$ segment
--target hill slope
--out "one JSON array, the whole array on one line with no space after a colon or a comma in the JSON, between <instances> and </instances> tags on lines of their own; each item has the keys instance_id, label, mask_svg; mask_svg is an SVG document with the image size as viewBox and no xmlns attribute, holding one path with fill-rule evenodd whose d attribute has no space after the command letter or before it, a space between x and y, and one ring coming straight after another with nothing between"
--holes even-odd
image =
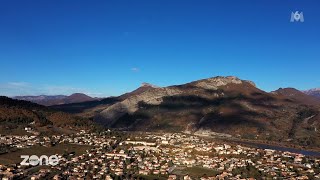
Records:
<instances>
[{"instance_id":1,"label":"hill slope","mask_svg":"<svg viewBox=\"0 0 320 180\"><path fill-rule=\"evenodd\" d=\"M43 106L33 103L27 101L19 100L15 100L4 96L0 96L0 134L5 134L13 130L20 129L24 127L43 128L48 128L52 129L54 128L75 129L79 128L83 129L92 128L95 124L87 119L76 117L73 115L53 110Z\"/></svg>"},{"instance_id":2,"label":"hill slope","mask_svg":"<svg viewBox=\"0 0 320 180\"><path fill-rule=\"evenodd\" d=\"M277 95L285 97L294 101L296 101L302 104L309 105L320 105L320 100L312 96L306 94L296 89L292 88L281 88L271 93L277 94Z\"/></svg>"}]
</instances>

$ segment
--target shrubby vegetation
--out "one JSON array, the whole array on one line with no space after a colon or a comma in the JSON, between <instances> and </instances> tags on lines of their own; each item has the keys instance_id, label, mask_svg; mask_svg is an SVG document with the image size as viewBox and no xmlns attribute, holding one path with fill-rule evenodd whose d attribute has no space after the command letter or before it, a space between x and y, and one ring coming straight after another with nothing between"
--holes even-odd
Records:
<instances>
[{"instance_id":1,"label":"shrubby vegetation","mask_svg":"<svg viewBox=\"0 0 320 180\"><path fill-rule=\"evenodd\" d=\"M74 128L79 127L90 128L95 126L93 122L90 120L72 115L70 114L52 110L46 107L39 105L26 101L18 100L14 100L7 97L0 96L0 130L3 128L16 128L21 125L27 126L25 125L33 124L38 127L47 126L70 127Z\"/></svg>"}]
</instances>

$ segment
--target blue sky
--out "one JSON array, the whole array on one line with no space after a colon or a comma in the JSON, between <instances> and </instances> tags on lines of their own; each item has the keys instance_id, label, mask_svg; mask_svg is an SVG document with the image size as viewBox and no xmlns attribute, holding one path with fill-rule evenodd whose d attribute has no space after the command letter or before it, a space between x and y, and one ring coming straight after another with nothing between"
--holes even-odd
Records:
<instances>
[{"instance_id":1,"label":"blue sky","mask_svg":"<svg viewBox=\"0 0 320 180\"><path fill-rule=\"evenodd\" d=\"M109 1L54 0L1 0L0 8L0 94L9 96L20 95L61 94L70 94L74 92L83 92L93 96L103 96L118 95L135 89L144 81L160 86L180 84L199 79L221 75L232 75L253 81L263 90L270 91L282 87L294 87L298 89L307 89L320 87L320 10L320 2L316 0L226 0L222 1L214 0L116 0ZM305 22L290 22L291 12L303 11Z\"/></svg>"}]
</instances>

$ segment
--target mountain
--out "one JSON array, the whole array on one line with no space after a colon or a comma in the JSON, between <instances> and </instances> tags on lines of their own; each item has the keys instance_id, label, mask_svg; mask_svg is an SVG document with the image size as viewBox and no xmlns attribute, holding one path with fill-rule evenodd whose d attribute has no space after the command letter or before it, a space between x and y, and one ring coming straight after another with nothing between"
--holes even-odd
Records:
<instances>
[{"instance_id":1,"label":"mountain","mask_svg":"<svg viewBox=\"0 0 320 180\"><path fill-rule=\"evenodd\" d=\"M314 88L316 89L312 89L304 91L302 91L306 94L317 98L320 99L320 88Z\"/></svg>"},{"instance_id":2,"label":"mountain","mask_svg":"<svg viewBox=\"0 0 320 180\"><path fill-rule=\"evenodd\" d=\"M95 100L95 98L93 98L85 94L79 93L75 93L71 95L66 97L66 98L63 99L63 103L61 104L67 104L74 103L85 102Z\"/></svg>"},{"instance_id":3,"label":"mountain","mask_svg":"<svg viewBox=\"0 0 320 180\"><path fill-rule=\"evenodd\" d=\"M50 109L44 106L34 103L28 101L12 99L4 96L0 96L0 134L9 134L12 132L22 132L24 127L33 127L33 129L41 129L44 133L48 133L52 131L57 131L61 132L64 130L75 130L79 128L84 129L91 128L95 126L93 122L87 119L74 116L74 115Z\"/></svg>"},{"instance_id":4,"label":"mountain","mask_svg":"<svg viewBox=\"0 0 320 180\"><path fill-rule=\"evenodd\" d=\"M272 92L273 93L278 95L283 96L289 99L291 99L295 101L297 101L302 104L309 105L320 105L320 100L313 97L314 96L308 95L296 89L292 88L281 88L277 90Z\"/></svg>"},{"instance_id":5,"label":"mountain","mask_svg":"<svg viewBox=\"0 0 320 180\"><path fill-rule=\"evenodd\" d=\"M63 104L77 103L91 101L95 100L95 98L93 98L87 95L80 93L76 93L69 96L60 95L50 96L43 95L37 96L16 96L12 98L14 99L23 100L33 102L41 105L48 106Z\"/></svg>"},{"instance_id":6,"label":"mountain","mask_svg":"<svg viewBox=\"0 0 320 180\"><path fill-rule=\"evenodd\" d=\"M151 88L141 93L135 94L108 105L105 109L97 111L94 119L98 122L106 126L113 128L119 128L127 130L148 131L161 131L214 132L225 133L248 139L256 139L276 141L278 142L289 141L301 145L315 146L320 147L319 131L317 131L320 127L319 107L316 102L305 100L301 93L293 89L278 90L277 92L267 93L257 88L253 82L240 79L232 76L226 77L217 77L205 79L181 85L171 86L162 88L158 87Z\"/></svg>"}]
</instances>

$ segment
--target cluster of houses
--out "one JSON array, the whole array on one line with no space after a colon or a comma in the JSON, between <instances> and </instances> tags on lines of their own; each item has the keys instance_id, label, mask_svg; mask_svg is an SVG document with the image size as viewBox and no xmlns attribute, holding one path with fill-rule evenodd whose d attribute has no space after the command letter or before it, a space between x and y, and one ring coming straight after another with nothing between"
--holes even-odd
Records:
<instances>
[{"instance_id":1,"label":"cluster of houses","mask_svg":"<svg viewBox=\"0 0 320 180\"><path fill-rule=\"evenodd\" d=\"M266 149L260 149L233 144L218 142L211 140L206 140L201 137L194 135L178 133L139 133L135 135L126 136L125 140L121 137L112 135L108 133L103 134L91 133L84 131L80 131L79 133L71 135L64 135L47 137L29 136L0 136L0 142L9 144L19 148L26 148L36 144L45 145L49 143L68 143L80 145L90 145L94 148L86 151L86 153L74 156L65 156L59 155L59 165L43 168L39 168L40 170L30 175L30 170L34 170L34 167L26 167L18 165L14 166L10 166L0 165L0 178L20 178L42 179L50 177L57 180L69 178L82 179L102 179L129 178L136 178L140 176L163 177L170 179L235 179L244 178L241 172L243 168L250 167L262 175L270 177L278 177L284 179L290 178L299 179L308 179L311 177L320 178L320 159L309 157L299 154L287 152L282 152ZM184 169L200 168L208 172L216 172L210 175L202 174L198 172L197 174L185 172Z\"/></svg>"},{"instance_id":2,"label":"cluster of houses","mask_svg":"<svg viewBox=\"0 0 320 180\"><path fill-rule=\"evenodd\" d=\"M283 152L267 149L259 149L241 146L239 145L232 145L204 140L196 136L181 134L168 134L164 135L148 135L147 139L156 139L158 143L168 142L168 146L161 146L161 155L172 161L176 166L193 167L201 167L216 170L221 174L210 178L215 178L223 176L229 179L236 176L234 173L236 169L250 165L257 169L262 174L272 177L292 178L299 179L307 179L310 177L320 178L320 159L315 158L303 156L305 155L288 152Z\"/></svg>"}]
</instances>

